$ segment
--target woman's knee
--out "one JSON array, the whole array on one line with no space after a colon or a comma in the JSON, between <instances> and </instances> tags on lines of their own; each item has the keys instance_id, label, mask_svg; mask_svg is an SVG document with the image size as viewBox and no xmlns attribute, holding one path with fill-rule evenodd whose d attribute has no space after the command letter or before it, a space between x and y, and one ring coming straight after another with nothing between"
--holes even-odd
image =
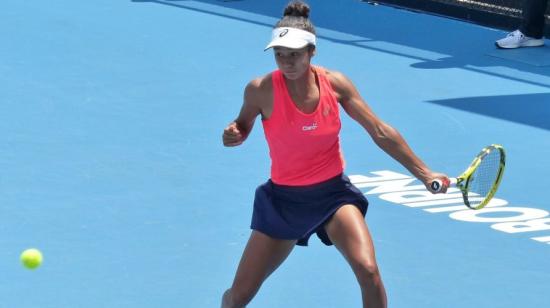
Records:
<instances>
[{"instance_id":1,"label":"woman's knee","mask_svg":"<svg viewBox=\"0 0 550 308\"><path fill-rule=\"evenodd\" d=\"M378 282L381 278L380 279L380 274L378 266L375 260L371 258L364 258L358 260L352 261L352 267L359 283L362 286L368 286Z\"/></svg>"},{"instance_id":2,"label":"woman's knee","mask_svg":"<svg viewBox=\"0 0 550 308\"><path fill-rule=\"evenodd\" d=\"M247 287L240 285L235 285L225 292L224 297L224 302L230 303L227 307L245 307L253 298L257 292L258 288L251 287Z\"/></svg>"}]
</instances>

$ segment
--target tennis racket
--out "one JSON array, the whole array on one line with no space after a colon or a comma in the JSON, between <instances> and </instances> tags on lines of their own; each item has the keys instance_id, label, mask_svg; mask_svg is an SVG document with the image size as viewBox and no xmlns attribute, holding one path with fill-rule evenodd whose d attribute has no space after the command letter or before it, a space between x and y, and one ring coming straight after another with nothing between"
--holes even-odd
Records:
<instances>
[{"instance_id":1,"label":"tennis racket","mask_svg":"<svg viewBox=\"0 0 550 308\"><path fill-rule=\"evenodd\" d=\"M457 187L462 193L465 205L472 209L480 209L487 205L493 197L497 190L503 175L505 167L505 153L504 149L501 145L493 144L482 149L469 166L462 174L455 178L450 178L448 183L444 183L451 187ZM430 185L433 191L437 192L441 191L443 184L442 180L433 180Z\"/></svg>"}]
</instances>

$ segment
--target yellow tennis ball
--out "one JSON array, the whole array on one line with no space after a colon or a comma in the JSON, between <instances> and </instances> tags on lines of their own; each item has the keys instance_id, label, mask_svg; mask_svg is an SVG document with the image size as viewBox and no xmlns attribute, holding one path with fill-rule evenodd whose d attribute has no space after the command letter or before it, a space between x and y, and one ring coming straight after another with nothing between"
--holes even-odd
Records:
<instances>
[{"instance_id":1,"label":"yellow tennis ball","mask_svg":"<svg viewBox=\"0 0 550 308\"><path fill-rule=\"evenodd\" d=\"M34 269L40 266L42 262L43 258L42 253L37 249L31 248L33 249L28 249L22 252L20 259L22 263L26 268L30 269Z\"/></svg>"}]
</instances>

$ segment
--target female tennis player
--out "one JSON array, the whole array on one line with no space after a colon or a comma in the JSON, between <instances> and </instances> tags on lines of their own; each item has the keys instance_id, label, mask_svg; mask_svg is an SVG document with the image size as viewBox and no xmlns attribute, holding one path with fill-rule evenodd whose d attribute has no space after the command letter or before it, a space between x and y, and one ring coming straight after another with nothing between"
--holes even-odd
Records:
<instances>
[{"instance_id":1,"label":"female tennis player","mask_svg":"<svg viewBox=\"0 0 550 308\"><path fill-rule=\"evenodd\" d=\"M245 89L243 105L237 118L223 130L223 144L228 147L241 145L250 133L257 115L261 115L265 136L269 146L271 161L271 178L256 189L251 227L252 232L243 254L232 285L223 295L221 307L244 307L251 301L264 281L287 257L295 245L306 246L309 238L314 233L327 245L335 245L350 265L360 286L364 307L387 307L386 294L376 260L373 244L365 219L368 203L364 196L349 180L344 174L344 162L340 146L339 135L340 128L339 103L347 114L363 126L378 146L399 162L430 189L429 184L435 178L447 183L447 175L432 172L412 151L400 134L393 128L378 118L364 101L350 80L341 73L310 64L316 50L316 39L314 27L309 19L309 5L299 1L293 1L285 8L283 17L273 29L272 39L265 49L273 48L278 70L250 82ZM446 186L440 192L446 192Z\"/></svg>"}]
</instances>

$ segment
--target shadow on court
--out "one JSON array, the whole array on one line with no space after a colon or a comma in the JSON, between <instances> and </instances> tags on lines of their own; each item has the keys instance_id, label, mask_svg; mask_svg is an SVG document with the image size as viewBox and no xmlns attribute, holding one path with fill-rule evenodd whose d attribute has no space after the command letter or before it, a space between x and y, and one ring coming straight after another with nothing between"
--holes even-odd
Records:
<instances>
[{"instance_id":1,"label":"shadow on court","mask_svg":"<svg viewBox=\"0 0 550 308\"><path fill-rule=\"evenodd\" d=\"M390 8L379 6L373 6L363 2L347 0L325 1L308 0L313 9L312 18L317 27L337 31L345 35L321 34L317 37L340 44L344 44L413 59L417 61L412 67L420 69L458 68L543 87L550 88L550 62L533 63L519 52L518 58L507 56L498 58L494 56L495 49L493 41L503 36L505 32L488 30L480 31L479 27L464 27L463 22L441 22L440 18L425 14L413 14L395 9L391 19L382 11ZM148 2L175 7L242 21L269 27L274 25L260 22L244 16L236 16L230 11L221 12L192 6L192 2L200 2L224 8L272 17L276 19L280 18L283 7L289 2L285 0L261 1L239 0L199 0L195 1L181 0L131 0L135 2ZM542 48L537 51L539 58L550 57L550 48ZM519 71L538 75L543 78L534 79L517 73ZM504 67L513 69L515 73L487 68Z\"/></svg>"},{"instance_id":2,"label":"shadow on court","mask_svg":"<svg viewBox=\"0 0 550 308\"><path fill-rule=\"evenodd\" d=\"M348 0L322 1L309 0L312 10L312 18L316 26L330 31L318 31L318 37L338 44L343 44L407 58L413 60L412 68L426 70L449 69L459 69L479 74L500 78L530 86L543 87L538 92L544 92L544 88L550 89L550 66L545 66L547 61L537 61L550 57L550 48L527 49L505 53L494 49L493 41L503 35L503 31L495 31L474 26L465 27L463 22L441 22L440 18L425 14L412 14L399 10ZM439 105L506 120L544 129L550 130L550 93L480 97L473 97L430 101ZM243 0L239 1L202 0L195 1L179 0L131 0L135 2L149 2L254 24L271 28L274 24L255 18L253 14L272 17L274 21L280 18L282 9L287 4L288 0L258 1ZM216 25L204 25L212 28ZM387 10L393 10L389 15ZM235 10L243 12L237 14ZM209 5L196 5L201 3Z\"/></svg>"},{"instance_id":3,"label":"shadow on court","mask_svg":"<svg viewBox=\"0 0 550 308\"><path fill-rule=\"evenodd\" d=\"M432 103L448 107L492 117L506 120L548 130L550 130L550 93L542 93L538 94L510 95L501 96L474 97L429 101Z\"/></svg>"}]
</instances>

